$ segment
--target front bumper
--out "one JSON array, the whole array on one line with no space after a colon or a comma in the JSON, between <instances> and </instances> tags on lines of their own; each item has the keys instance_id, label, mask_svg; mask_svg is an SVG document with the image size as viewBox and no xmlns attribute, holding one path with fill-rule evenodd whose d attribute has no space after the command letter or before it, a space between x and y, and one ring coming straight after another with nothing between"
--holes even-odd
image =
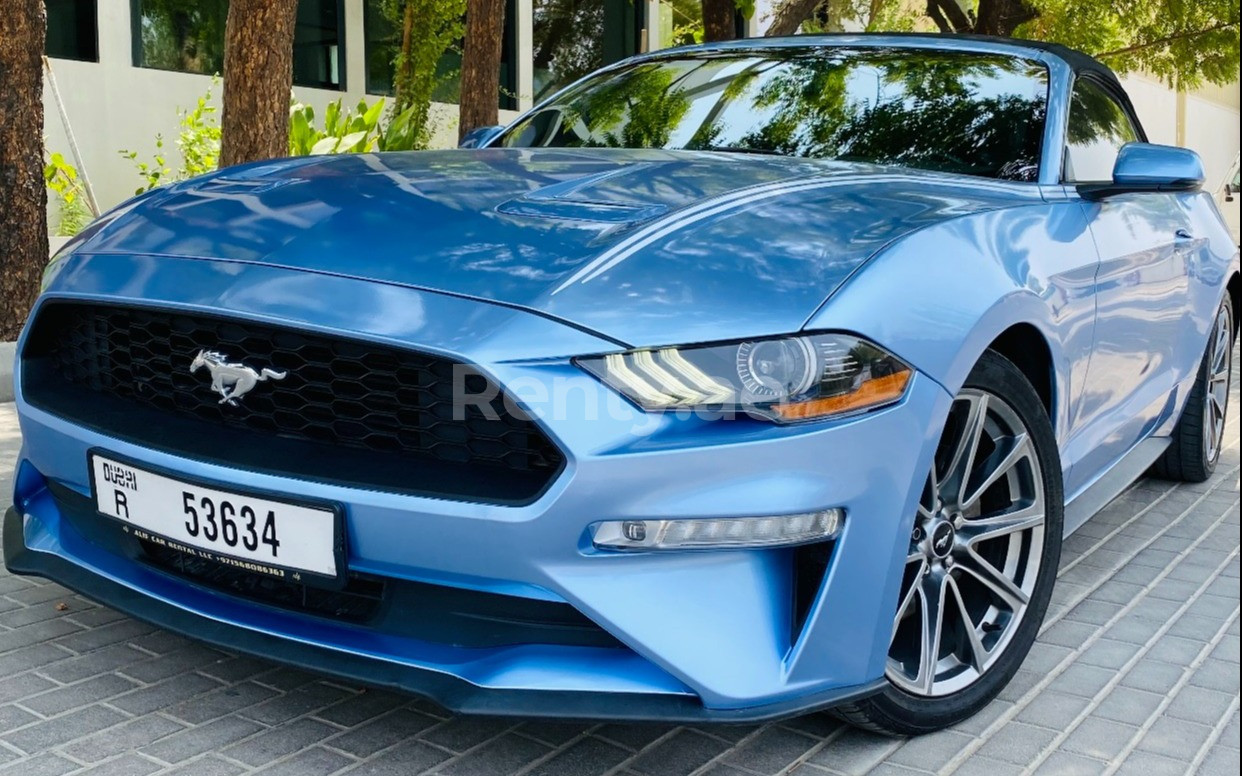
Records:
<instances>
[{"instance_id":1,"label":"front bumper","mask_svg":"<svg viewBox=\"0 0 1242 776\"><path fill-rule=\"evenodd\" d=\"M535 315L409 289L382 289L386 308L418 309L423 321L472 321L474 337L442 324L406 331L374 314L376 285L345 278L315 277L313 291L282 309L236 290L302 282L307 275L269 267L233 266L225 279L213 262L173 260L180 282L135 287L129 278L167 276L133 257L97 257L74 268L71 295L202 309L231 308L238 315L424 347L484 366L497 383L517 394L567 454L566 470L534 504L504 507L371 491L262 475L174 456L98 434L32 407L19 394L18 405L25 440L14 511L5 517L5 560L12 571L46 576L136 617L230 648L373 684L395 687L428 697L457 712L565 717L750 720L790 715L847 701L881 687L891 618L919 490L949 404L949 396L931 380L917 374L903 403L860 418L786 429L748 420L725 423L644 415L633 408L592 418L585 391L552 391L542 403L531 389L586 379L564 357L615 347ZM618 641L615 647L527 643L482 647L454 646L282 610L215 592L165 574L110 551L64 516L47 483L88 496L87 450L96 447L185 477L345 504L349 570L358 573L569 604ZM799 513L830 507L846 509L846 525L803 623L795 621L792 550L606 554L591 549L586 527L597 520ZM514 340L530 344L513 360ZM319 308L304 300L332 300Z\"/></svg>"}]
</instances>

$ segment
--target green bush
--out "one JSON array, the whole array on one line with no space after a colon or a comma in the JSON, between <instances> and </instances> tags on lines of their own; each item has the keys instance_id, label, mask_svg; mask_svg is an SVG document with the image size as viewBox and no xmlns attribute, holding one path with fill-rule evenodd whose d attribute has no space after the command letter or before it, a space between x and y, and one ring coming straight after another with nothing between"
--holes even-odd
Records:
<instances>
[{"instance_id":1,"label":"green bush","mask_svg":"<svg viewBox=\"0 0 1242 776\"><path fill-rule=\"evenodd\" d=\"M61 153L50 153L44 169L44 176L47 187L57 200L59 218L55 236L72 237L81 232L92 220L92 214L86 203L84 188L77 169L66 161Z\"/></svg>"}]
</instances>

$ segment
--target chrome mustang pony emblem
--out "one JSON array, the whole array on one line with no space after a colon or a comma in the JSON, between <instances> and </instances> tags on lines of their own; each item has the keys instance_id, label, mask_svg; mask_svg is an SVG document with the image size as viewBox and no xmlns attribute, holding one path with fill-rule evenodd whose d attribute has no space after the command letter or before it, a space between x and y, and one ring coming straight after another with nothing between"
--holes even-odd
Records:
<instances>
[{"instance_id":1,"label":"chrome mustang pony emblem","mask_svg":"<svg viewBox=\"0 0 1242 776\"><path fill-rule=\"evenodd\" d=\"M211 388L222 396L218 403L238 406L237 400L253 389L259 382L269 380L282 380L287 376L287 372L274 370L266 367L258 371L241 363L229 363L225 355L216 351L200 350L191 363L190 369L191 375L206 365L212 377Z\"/></svg>"}]
</instances>

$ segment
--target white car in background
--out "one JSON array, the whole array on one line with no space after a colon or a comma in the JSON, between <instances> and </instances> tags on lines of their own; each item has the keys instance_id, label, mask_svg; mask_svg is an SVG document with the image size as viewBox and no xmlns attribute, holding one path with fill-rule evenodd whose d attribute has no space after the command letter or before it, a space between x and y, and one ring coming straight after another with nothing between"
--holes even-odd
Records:
<instances>
[{"instance_id":1,"label":"white car in background","mask_svg":"<svg viewBox=\"0 0 1242 776\"><path fill-rule=\"evenodd\" d=\"M1240 204L1238 199L1239 191L1239 162L1236 158L1230 172L1216 197L1219 207L1235 243L1242 243L1239 237L1240 217Z\"/></svg>"}]
</instances>

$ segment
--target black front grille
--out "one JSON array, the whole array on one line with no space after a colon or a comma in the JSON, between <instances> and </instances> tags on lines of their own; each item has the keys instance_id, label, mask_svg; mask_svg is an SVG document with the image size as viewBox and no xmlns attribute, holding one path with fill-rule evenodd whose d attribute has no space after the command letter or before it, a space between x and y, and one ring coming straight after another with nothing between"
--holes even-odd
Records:
<instances>
[{"instance_id":1,"label":"black front grille","mask_svg":"<svg viewBox=\"0 0 1242 776\"><path fill-rule=\"evenodd\" d=\"M553 443L482 375L447 359L365 342L239 320L150 309L61 302L43 307L23 354L25 396L30 403L83 424L153 448L257 470L383 489L501 503L523 503L535 499L561 468L564 459ZM209 370L189 371L195 355L206 349L257 369L266 367L286 376L264 380L232 406L212 390ZM491 394L488 404L454 402L455 379L469 395Z\"/></svg>"}]
</instances>

